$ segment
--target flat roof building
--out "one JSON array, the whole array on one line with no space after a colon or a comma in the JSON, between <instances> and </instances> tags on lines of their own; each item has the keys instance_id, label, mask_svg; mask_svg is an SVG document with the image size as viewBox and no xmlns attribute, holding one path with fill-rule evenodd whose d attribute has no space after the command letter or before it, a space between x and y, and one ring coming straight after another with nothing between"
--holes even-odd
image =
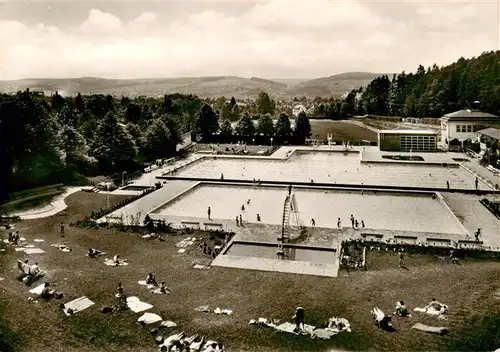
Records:
<instances>
[{"instance_id":1,"label":"flat roof building","mask_svg":"<svg viewBox=\"0 0 500 352\"><path fill-rule=\"evenodd\" d=\"M382 130L378 132L378 143L380 151L390 151L413 152L433 152L437 151L438 132L430 130Z\"/></svg>"}]
</instances>

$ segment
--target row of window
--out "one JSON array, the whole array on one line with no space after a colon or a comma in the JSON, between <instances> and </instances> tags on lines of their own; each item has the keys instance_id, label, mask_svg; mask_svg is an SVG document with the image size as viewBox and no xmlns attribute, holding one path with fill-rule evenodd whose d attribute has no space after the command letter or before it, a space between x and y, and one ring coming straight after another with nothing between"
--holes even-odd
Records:
<instances>
[{"instance_id":1,"label":"row of window","mask_svg":"<svg viewBox=\"0 0 500 352\"><path fill-rule=\"evenodd\" d=\"M478 125L456 125L456 132L459 133L466 133L475 132L481 129L482 129L482 127Z\"/></svg>"},{"instance_id":2,"label":"row of window","mask_svg":"<svg viewBox=\"0 0 500 352\"><path fill-rule=\"evenodd\" d=\"M437 140L435 136L401 136L400 143L400 147L401 151L435 151L437 147Z\"/></svg>"}]
</instances>

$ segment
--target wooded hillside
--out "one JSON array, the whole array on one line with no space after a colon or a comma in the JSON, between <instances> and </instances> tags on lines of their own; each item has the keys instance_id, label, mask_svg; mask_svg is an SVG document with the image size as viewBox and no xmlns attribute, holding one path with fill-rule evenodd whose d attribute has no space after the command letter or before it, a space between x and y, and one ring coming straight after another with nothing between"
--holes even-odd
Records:
<instances>
[{"instance_id":1,"label":"wooded hillside","mask_svg":"<svg viewBox=\"0 0 500 352\"><path fill-rule=\"evenodd\" d=\"M344 101L344 112L348 115L384 115L414 117L439 117L447 113L466 108L472 107L475 101L479 101L478 108L485 112L500 115L500 51L484 52L478 57L467 59L461 58L456 62L448 66L440 67L434 65L426 69L420 65L415 73L404 73L396 74L391 78L386 75L374 79L366 87L352 90Z\"/></svg>"}]
</instances>

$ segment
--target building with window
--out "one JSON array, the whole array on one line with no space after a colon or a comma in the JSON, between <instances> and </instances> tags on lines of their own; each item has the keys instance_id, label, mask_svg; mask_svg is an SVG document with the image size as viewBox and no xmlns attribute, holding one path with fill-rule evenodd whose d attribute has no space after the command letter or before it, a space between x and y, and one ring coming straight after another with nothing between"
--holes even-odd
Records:
<instances>
[{"instance_id":1,"label":"building with window","mask_svg":"<svg viewBox=\"0 0 500 352\"><path fill-rule=\"evenodd\" d=\"M465 141L470 142L477 139L477 131L490 127L495 127L500 126L500 119L498 116L478 111L470 110L461 110L444 115L441 119L441 142L446 149L453 150L461 150Z\"/></svg>"},{"instance_id":2,"label":"building with window","mask_svg":"<svg viewBox=\"0 0 500 352\"><path fill-rule=\"evenodd\" d=\"M298 115L302 112L306 113L307 112L307 108L303 105L302 104L298 104L293 107L292 114L294 117L298 117Z\"/></svg>"},{"instance_id":3,"label":"building with window","mask_svg":"<svg viewBox=\"0 0 500 352\"><path fill-rule=\"evenodd\" d=\"M430 130L382 130L378 132L378 142L380 151L422 152L433 152L437 151L438 136L438 132Z\"/></svg>"},{"instance_id":4,"label":"building with window","mask_svg":"<svg viewBox=\"0 0 500 352\"><path fill-rule=\"evenodd\" d=\"M500 129L492 128L488 128L477 131L477 140L480 144L480 149L483 150L489 150L494 143L500 144Z\"/></svg>"}]
</instances>

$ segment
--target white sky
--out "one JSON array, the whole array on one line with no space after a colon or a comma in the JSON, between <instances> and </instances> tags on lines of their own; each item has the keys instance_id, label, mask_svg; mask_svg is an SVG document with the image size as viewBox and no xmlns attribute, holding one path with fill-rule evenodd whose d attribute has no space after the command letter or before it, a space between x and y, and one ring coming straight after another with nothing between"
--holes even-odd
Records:
<instances>
[{"instance_id":1,"label":"white sky","mask_svg":"<svg viewBox=\"0 0 500 352\"><path fill-rule=\"evenodd\" d=\"M132 2L106 1L80 2L73 0L62 2L50 2L11 0L0 0L0 79L4 80L31 77L70 77L93 76L112 78L233 75L273 78L312 78L352 71L388 72L413 71L421 63L427 66L434 64L445 65L457 60L460 56L469 57L476 56L485 51L500 49L500 0L440 1L405 1L384 2L347 0L341 1L300 0L257 2L246 1L220 2L199 1L195 2Z\"/></svg>"}]
</instances>

